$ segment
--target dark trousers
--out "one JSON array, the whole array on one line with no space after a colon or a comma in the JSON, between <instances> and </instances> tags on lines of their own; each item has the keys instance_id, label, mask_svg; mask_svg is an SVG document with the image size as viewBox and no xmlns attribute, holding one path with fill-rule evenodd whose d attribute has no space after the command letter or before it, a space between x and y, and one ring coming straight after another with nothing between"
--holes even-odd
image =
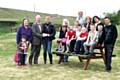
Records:
<instances>
[{"instance_id":1,"label":"dark trousers","mask_svg":"<svg viewBox=\"0 0 120 80\"><path fill-rule=\"evenodd\" d=\"M47 40L43 40L43 54L44 60L44 64L46 64L47 58L47 52L48 52L50 63L51 65L52 63L52 55L51 51L52 45L52 41L45 39Z\"/></svg>"},{"instance_id":2,"label":"dark trousers","mask_svg":"<svg viewBox=\"0 0 120 80\"><path fill-rule=\"evenodd\" d=\"M66 62L64 59L64 55L60 55L60 61L61 59L63 63L65 61ZM67 48L65 43L62 43L62 46L64 46L64 51L63 51L64 53L67 49Z\"/></svg>"},{"instance_id":3,"label":"dark trousers","mask_svg":"<svg viewBox=\"0 0 120 80\"><path fill-rule=\"evenodd\" d=\"M20 56L20 60L19 65L25 65L26 64L25 61L26 63L26 58L27 54L22 53L24 54L20 53L19 56Z\"/></svg>"},{"instance_id":4,"label":"dark trousers","mask_svg":"<svg viewBox=\"0 0 120 80\"><path fill-rule=\"evenodd\" d=\"M38 64L38 60L40 53L41 45L32 45L31 48L31 53L29 57L29 64L32 64L33 57L34 59L34 64Z\"/></svg>"},{"instance_id":5,"label":"dark trousers","mask_svg":"<svg viewBox=\"0 0 120 80\"><path fill-rule=\"evenodd\" d=\"M112 55L114 47L114 45L112 44L105 44L105 62L106 70L111 70L112 68L111 64L112 62Z\"/></svg>"},{"instance_id":6,"label":"dark trousers","mask_svg":"<svg viewBox=\"0 0 120 80\"><path fill-rule=\"evenodd\" d=\"M71 40L69 50L70 52L74 52L74 47L76 42L75 38L74 40Z\"/></svg>"},{"instance_id":7,"label":"dark trousers","mask_svg":"<svg viewBox=\"0 0 120 80\"><path fill-rule=\"evenodd\" d=\"M80 51L82 55L84 52L84 48L83 43L84 45L85 40L78 40L77 42L76 40L75 48L75 52L76 54L80 54Z\"/></svg>"},{"instance_id":8,"label":"dark trousers","mask_svg":"<svg viewBox=\"0 0 120 80\"><path fill-rule=\"evenodd\" d=\"M74 47L76 42L75 38L73 41L72 39L70 43L69 50L70 52L74 52ZM70 58L68 56L64 56L64 61L67 62L68 62L68 58Z\"/></svg>"}]
</instances>

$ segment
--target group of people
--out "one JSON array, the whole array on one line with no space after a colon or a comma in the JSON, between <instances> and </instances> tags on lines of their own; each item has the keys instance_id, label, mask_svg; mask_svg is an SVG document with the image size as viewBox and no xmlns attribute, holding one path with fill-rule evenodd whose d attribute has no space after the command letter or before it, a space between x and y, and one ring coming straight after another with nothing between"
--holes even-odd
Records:
<instances>
[{"instance_id":1,"label":"group of people","mask_svg":"<svg viewBox=\"0 0 120 80\"><path fill-rule=\"evenodd\" d=\"M95 47L103 47L104 45L105 49L105 55L106 63L105 61L106 67L106 71L111 71L112 67L111 66L111 60L114 47L114 45L118 35L116 26L112 24L109 17L105 17L102 22L101 19L97 16L95 16L92 18L88 16L85 18L83 17L83 13L81 10L78 14L78 18L77 16L75 23L75 26L70 26L69 24L69 20L67 19L63 19L63 24L60 29L59 34L59 38L57 40L58 45L56 51L71 53L78 54L82 54L90 56L95 53L94 52ZM63 63L64 62L68 62L68 56L60 56L60 57Z\"/></svg>"},{"instance_id":2,"label":"group of people","mask_svg":"<svg viewBox=\"0 0 120 80\"><path fill-rule=\"evenodd\" d=\"M43 24L40 23L41 17L40 15L36 15L35 19L35 23L34 23L31 28L29 25L29 20L27 18L23 19L23 23L22 24L19 28L17 32L16 38L17 44L17 49L20 56L20 59L18 63L18 66L25 66L26 64L26 57L29 46L31 43L31 49L29 59L29 63L31 66L34 62L34 64L38 64L38 60L40 52L41 46L42 43L43 45L43 52L44 64L46 64L47 60L47 51L49 56L50 62L51 65L53 63L52 58L51 47L52 49L52 40L56 39L55 38L55 33L56 33L54 25L52 24L50 20L51 18L50 16L46 16L45 19L45 23Z\"/></svg>"},{"instance_id":3,"label":"group of people","mask_svg":"<svg viewBox=\"0 0 120 80\"><path fill-rule=\"evenodd\" d=\"M95 47L98 46L103 46L104 44L105 50L105 59L106 69L107 71L111 71L112 67L111 66L111 59L114 47L115 42L118 34L117 35L117 30L116 26L112 24L109 17L105 17L104 20L104 24L98 16L95 16L92 18L88 16L87 17L83 17L83 12L81 11L79 12L75 22L75 26L70 26L69 24L69 20L67 19L63 19L63 23L59 31L59 37L57 40L57 47L56 51L60 51L70 53L70 52L74 52L76 54L83 54L91 56L94 52L93 52ZM51 22L51 18L50 16L46 16L45 19L45 23L41 24L40 19L41 21L41 17L40 15L36 15L35 19L35 23L34 23L31 28L29 25L29 21L27 18L23 19L23 22L19 29L18 28L16 40L18 45L17 47L20 54L20 60L18 63L18 65L23 66L27 64L25 62L27 53L30 43L31 45L31 49L29 59L29 63L31 66L34 62L34 64L38 64L38 60L41 48L42 43L43 45L43 52L44 64L48 63L47 62L47 53L48 51L49 60L51 65L53 62L52 54L51 52L52 44L52 40L56 39L55 38L56 31L54 26ZM63 62L67 62L68 60L68 56L63 56L59 57L62 58Z\"/></svg>"}]
</instances>

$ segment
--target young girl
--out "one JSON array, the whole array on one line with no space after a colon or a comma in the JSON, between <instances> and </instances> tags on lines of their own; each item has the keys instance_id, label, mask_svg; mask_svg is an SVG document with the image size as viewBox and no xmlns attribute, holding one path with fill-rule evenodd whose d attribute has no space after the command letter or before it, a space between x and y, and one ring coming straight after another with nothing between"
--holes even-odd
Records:
<instances>
[{"instance_id":1,"label":"young girl","mask_svg":"<svg viewBox=\"0 0 120 80\"><path fill-rule=\"evenodd\" d=\"M66 34L66 38L67 38L66 42L67 48L67 52L69 52L70 50L70 52L74 51L74 48L69 47L72 46L73 46L75 45L71 43L74 42L75 37L76 33L73 29L73 27L71 25L68 29L67 33Z\"/></svg>"},{"instance_id":2,"label":"young girl","mask_svg":"<svg viewBox=\"0 0 120 80\"><path fill-rule=\"evenodd\" d=\"M88 35L87 41L84 43L84 48L86 56L87 55L89 55L93 54L93 52L94 48L98 41L98 31L97 33L96 29L94 25L90 25L90 31ZM88 48L89 46L89 50Z\"/></svg>"},{"instance_id":3,"label":"young girl","mask_svg":"<svg viewBox=\"0 0 120 80\"><path fill-rule=\"evenodd\" d=\"M75 40L74 40L76 32L75 34L75 31L74 31L72 26L71 26L69 27L68 27L66 35L66 40L67 38L66 43L67 49L67 53L75 51L74 50L74 45L75 41L74 43ZM64 62L68 62L68 56L64 56Z\"/></svg>"},{"instance_id":4,"label":"young girl","mask_svg":"<svg viewBox=\"0 0 120 80\"><path fill-rule=\"evenodd\" d=\"M26 63L26 57L27 53L28 43L26 40L26 37L24 36L22 36L21 41L18 45L18 52L20 57L20 61L18 62L18 66L25 66L26 65L25 61Z\"/></svg>"}]
</instances>

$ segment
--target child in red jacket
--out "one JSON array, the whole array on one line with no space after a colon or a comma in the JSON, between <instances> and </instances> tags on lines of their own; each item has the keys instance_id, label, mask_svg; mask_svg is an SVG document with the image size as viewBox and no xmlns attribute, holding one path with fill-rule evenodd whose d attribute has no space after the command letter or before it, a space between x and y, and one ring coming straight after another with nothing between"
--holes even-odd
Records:
<instances>
[{"instance_id":1,"label":"child in red jacket","mask_svg":"<svg viewBox=\"0 0 120 80\"><path fill-rule=\"evenodd\" d=\"M84 53L84 49L83 44L87 39L88 35L88 32L87 32L85 27L83 27L82 26L81 31L79 35L79 37L77 37L75 47L75 53L78 54L81 52L82 53Z\"/></svg>"},{"instance_id":2,"label":"child in red jacket","mask_svg":"<svg viewBox=\"0 0 120 80\"><path fill-rule=\"evenodd\" d=\"M66 38L67 38L66 42L67 48L67 52L71 51L69 50L71 41L75 39L76 32L74 31L72 26L71 25L68 29L67 33L66 34Z\"/></svg>"}]
</instances>

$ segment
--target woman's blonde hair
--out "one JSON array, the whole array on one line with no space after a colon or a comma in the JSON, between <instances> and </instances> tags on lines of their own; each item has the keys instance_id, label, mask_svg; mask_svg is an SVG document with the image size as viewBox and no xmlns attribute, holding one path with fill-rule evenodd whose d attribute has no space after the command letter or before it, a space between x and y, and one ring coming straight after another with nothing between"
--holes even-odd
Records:
<instances>
[{"instance_id":1,"label":"woman's blonde hair","mask_svg":"<svg viewBox=\"0 0 120 80\"><path fill-rule=\"evenodd\" d=\"M63 19L63 24L62 25L64 26L66 22L67 22L67 23L69 27L69 20L67 19Z\"/></svg>"}]
</instances>

